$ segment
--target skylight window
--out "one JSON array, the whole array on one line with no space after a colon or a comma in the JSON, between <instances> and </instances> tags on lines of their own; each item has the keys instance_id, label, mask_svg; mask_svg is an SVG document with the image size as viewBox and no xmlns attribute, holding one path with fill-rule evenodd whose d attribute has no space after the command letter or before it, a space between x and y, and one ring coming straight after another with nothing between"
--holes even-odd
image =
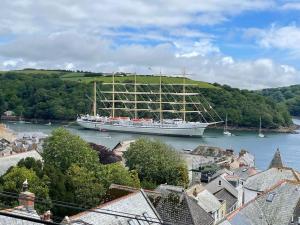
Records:
<instances>
[{"instance_id":1,"label":"skylight window","mask_svg":"<svg viewBox=\"0 0 300 225\"><path fill-rule=\"evenodd\" d=\"M272 202L276 194L277 193L271 192L273 193L269 193L266 200L268 202Z\"/></svg>"}]
</instances>

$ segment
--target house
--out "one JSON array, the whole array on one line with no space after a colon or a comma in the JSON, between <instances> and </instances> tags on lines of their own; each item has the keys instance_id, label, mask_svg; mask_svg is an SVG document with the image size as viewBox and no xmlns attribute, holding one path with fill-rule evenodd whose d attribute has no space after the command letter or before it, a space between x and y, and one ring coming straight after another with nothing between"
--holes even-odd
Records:
<instances>
[{"instance_id":1,"label":"house","mask_svg":"<svg viewBox=\"0 0 300 225\"><path fill-rule=\"evenodd\" d=\"M199 205L197 200L194 198L189 196L183 188L175 186L169 185L160 185L155 191L160 194L155 196L152 193L152 200L157 211L165 223L172 225L188 224L193 225L212 225L215 221L213 217ZM151 193L148 194L151 195Z\"/></svg>"},{"instance_id":2,"label":"house","mask_svg":"<svg viewBox=\"0 0 300 225\"><path fill-rule=\"evenodd\" d=\"M23 216L24 218L25 219L19 219L7 216L1 215L0 216L0 225L36 225L41 224L41 220L47 221L51 221L51 212L49 211L46 212L42 215L38 215L37 211L36 211L34 206L35 200L35 194L28 191L28 184L27 179L23 184L23 190L20 194L18 199L19 201L19 206L18 206L14 208L1 210L1 212L10 215L14 215ZM35 222L27 220L25 218L32 219L37 221L39 222Z\"/></svg>"},{"instance_id":3,"label":"house","mask_svg":"<svg viewBox=\"0 0 300 225\"><path fill-rule=\"evenodd\" d=\"M289 180L298 182L300 179L299 174L294 170L292 168L284 167L281 159L279 150L278 149L275 153L268 170L263 171L258 173L254 175L249 177L244 185L243 190L244 188L244 201L242 202L246 203L250 201L255 198L258 194L262 193L266 190L267 190L279 182L283 180Z\"/></svg>"},{"instance_id":4,"label":"house","mask_svg":"<svg viewBox=\"0 0 300 225\"><path fill-rule=\"evenodd\" d=\"M219 197L224 196L227 192L231 195L226 195L233 198L229 201L236 203L233 205L227 205L226 208L232 210L242 205L243 195L243 190L242 186L239 182L239 181L238 177L233 176L232 173L224 173L219 176L216 177L204 187L215 196L218 192ZM225 188L226 192L224 194L224 190Z\"/></svg>"},{"instance_id":5,"label":"house","mask_svg":"<svg viewBox=\"0 0 300 225\"><path fill-rule=\"evenodd\" d=\"M299 224L300 212L300 183L286 180L282 180L272 187L259 195L231 214L226 218L228 219L220 224L224 225L286 225Z\"/></svg>"},{"instance_id":6,"label":"house","mask_svg":"<svg viewBox=\"0 0 300 225\"><path fill-rule=\"evenodd\" d=\"M222 199L218 198L208 191L207 191L203 185L198 184L189 188L186 192L188 195L196 200L198 205L202 208L214 218L215 223L223 219L226 214L226 202Z\"/></svg>"},{"instance_id":7,"label":"house","mask_svg":"<svg viewBox=\"0 0 300 225\"><path fill-rule=\"evenodd\" d=\"M243 150L241 150L239 154L239 156L237 160L239 164L240 167L254 167L255 165L255 157L247 151Z\"/></svg>"},{"instance_id":8,"label":"house","mask_svg":"<svg viewBox=\"0 0 300 225\"><path fill-rule=\"evenodd\" d=\"M233 175L239 178L239 183L242 185L244 185L246 181L249 177L254 175L258 173L257 169L255 167L251 167L244 166L236 168L235 169L231 169L231 170L233 173Z\"/></svg>"},{"instance_id":9,"label":"house","mask_svg":"<svg viewBox=\"0 0 300 225\"><path fill-rule=\"evenodd\" d=\"M224 204L225 204L225 213L223 212L224 215L233 212L237 207L237 198L228 191L227 189L223 188L215 193L214 196L220 201Z\"/></svg>"},{"instance_id":10,"label":"house","mask_svg":"<svg viewBox=\"0 0 300 225\"><path fill-rule=\"evenodd\" d=\"M62 222L62 224L71 225L93 224L94 225L128 225L151 224L155 225L160 224L162 220L152 204L146 194L143 190L129 188L128 190L122 190L123 194L122 196L102 204L95 208L78 214L70 217L66 217Z\"/></svg>"},{"instance_id":11,"label":"house","mask_svg":"<svg viewBox=\"0 0 300 225\"><path fill-rule=\"evenodd\" d=\"M31 151L30 151L14 154L15 153L11 154L2 156L0 156L0 176L2 176L10 167L15 166L16 166L21 159L24 159L28 157L31 157L37 160L42 160L42 158L40 154L37 151L33 150Z\"/></svg>"}]
</instances>

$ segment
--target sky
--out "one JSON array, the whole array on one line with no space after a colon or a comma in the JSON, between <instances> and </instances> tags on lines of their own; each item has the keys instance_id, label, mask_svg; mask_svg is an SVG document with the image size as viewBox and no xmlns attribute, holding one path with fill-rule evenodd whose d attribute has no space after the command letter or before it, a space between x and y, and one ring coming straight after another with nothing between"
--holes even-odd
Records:
<instances>
[{"instance_id":1,"label":"sky","mask_svg":"<svg viewBox=\"0 0 300 225\"><path fill-rule=\"evenodd\" d=\"M123 72L149 74L181 74L184 69L190 78L215 83L226 84L239 88L256 89L285 86L300 83L300 0L151 0L13 0L0 0L0 70L9 70L27 68L60 69L79 70L99 72Z\"/></svg>"}]
</instances>

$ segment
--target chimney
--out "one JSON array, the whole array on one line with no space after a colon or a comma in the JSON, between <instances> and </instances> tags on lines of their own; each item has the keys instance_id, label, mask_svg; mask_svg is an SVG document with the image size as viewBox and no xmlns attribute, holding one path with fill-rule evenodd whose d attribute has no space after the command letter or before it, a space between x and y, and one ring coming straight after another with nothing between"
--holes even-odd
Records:
<instances>
[{"instance_id":1,"label":"chimney","mask_svg":"<svg viewBox=\"0 0 300 225\"><path fill-rule=\"evenodd\" d=\"M23 189L19 196L19 204L24 207L29 211L34 210L35 194L28 191L28 183L27 179L26 179L23 184Z\"/></svg>"},{"instance_id":2,"label":"chimney","mask_svg":"<svg viewBox=\"0 0 300 225\"><path fill-rule=\"evenodd\" d=\"M71 224L71 221L69 217L67 216L65 216L62 222L61 223L61 224L66 225Z\"/></svg>"},{"instance_id":3,"label":"chimney","mask_svg":"<svg viewBox=\"0 0 300 225\"><path fill-rule=\"evenodd\" d=\"M48 210L48 211L44 213L41 217L42 220L45 221L52 221L51 218L52 214L50 210Z\"/></svg>"}]
</instances>

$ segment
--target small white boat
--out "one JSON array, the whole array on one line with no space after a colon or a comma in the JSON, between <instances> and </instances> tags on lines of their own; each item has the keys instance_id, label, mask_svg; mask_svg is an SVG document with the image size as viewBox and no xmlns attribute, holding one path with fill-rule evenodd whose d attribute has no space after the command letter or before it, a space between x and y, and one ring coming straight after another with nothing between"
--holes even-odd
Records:
<instances>
[{"instance_id":1,"label":"small white boat","mask_svg":"<svg viewBox=\"0 0 300 225\"><path fill-rule=\"evenodd\" d=\"M266 136L262 133L261 124L261 116L260 118L260 123L259 130L258 137L263 138Z\"/></svg>"},{"instance_id":2,"label":"small white boat","mask_svg":"<svg viewBox=\"0 0 300 225\"><path fill-rule=\"evenodd\" d=\"M47 124L44 125L50 126L53 124L49 121Z\"/></svg>"},{"instance_id":3,"label":"small white boat","mask_svg":"<svg viewBox=\"0 0 300 225\"><path fill-rule=\"evenodd\" d=\"M225 124L223 134L228 136L232 136L231 132L228 131L227 124L227 113L226 115Z\"/></svg>"}]
</instances>

